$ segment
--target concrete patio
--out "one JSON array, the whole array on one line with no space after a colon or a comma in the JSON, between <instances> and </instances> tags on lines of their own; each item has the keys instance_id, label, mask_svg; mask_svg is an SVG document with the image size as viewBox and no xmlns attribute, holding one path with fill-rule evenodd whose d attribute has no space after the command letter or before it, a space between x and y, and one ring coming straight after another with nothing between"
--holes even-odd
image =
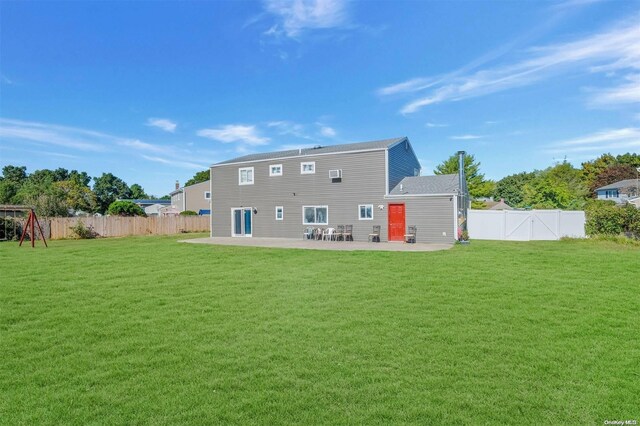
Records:
<instances>
[{"instance_id":1,"label":"concrete patio","mask_svg":"<svg viewBox=\"0 0 640 426\"><path fill-rule=\"evenodd\" d=\"M248 238L216 237L214 238L201 238L182 240L180 242L200 244L239 246L271 248L307 249L314 250L358 251L360 250L369 251L400 251L423 252L443 250L451 248L453 244L436 244L416 243L408 244L400 242L356 242L310 240L279 238Z\"/></svg>"}]
</instances>

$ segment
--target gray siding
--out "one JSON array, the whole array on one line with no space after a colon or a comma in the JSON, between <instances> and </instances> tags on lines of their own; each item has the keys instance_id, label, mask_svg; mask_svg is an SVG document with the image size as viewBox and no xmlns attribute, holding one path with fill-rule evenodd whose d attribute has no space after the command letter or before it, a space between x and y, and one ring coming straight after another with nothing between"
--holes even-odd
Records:
<instances>
[{"instance_id":1,"label":"gray siding","mask_svg":"<svg viewBox=\"0 0 640 426\"><path fill-rule=\"evenodd\" d=\"M385 205L385 150L318 156L307 156L288 159L269 160L241 165L227 165L212 167L213 197L212 236L231 236L231 208L252 207L257 209L258 213L253 215L253 237L272 237L301 238L304 228L302 216L302 206L328 205L328 226L353 225L354 240L366 240L374 225L381 225L383 232L382 238L386 240L386 208L380 211L377 205ZM238 185L238 170L242 167L254 167L254 185ZM370 204L374 206L373 220L358 220L358 204ZM316 174L300 174L300 162L316 161ZM269 177L269 164L283 164L283 176ZM328 171L333 169L343 169L342 182L332 183ZM275 206L284 206L284 221L275 221Z\"/></svg>"},{"instance_id":2,"label":"gray siding","mask_svg":"<svg viewBox=\"0 0 640 426\"><path fill-rule=\"evenodd\" d=\"M205 192L210 192L210 181L203 182L184 187L184 191L186 198L186 210L194 211L197 213L201 208L206 210L211 209L211 200L206 199L204 198Z\"/></svg>"},{"instance_id":3,"label":"gray siding","mask_svg":"<svg viewBox=\"0 0 640 426\"><path fill-rule=\"evenodd\" d=\"M385 200L389 203L405 203L405 222L407 227L413 225L417 226L416 241L424 243L453 243L456 237L454 203L454 196L432 196L428 197L390 197Z\"/></svg>"},{"instance_id":4,"label":"gray siding","mask_svg":"<svg viewBox=\"0 0 640 426\"><path fill-rule=\"evenodd\" d=\"M171 206L180 211L183 211L184 205L183 200L183 196L184 196L183 192L179 192L171 196Z\"/></svg>"},{"instance_id":5,"label":"gray siding","mask_svg":"<svg viewBox=\"0 0 640 426\"><path fill-rule=\"evenodd\" d=\"M328 225L321 226L353 225L353 233L355 241L366 241L374 225L381 225L381 241L388 241L388 203L405 203L406 225L417 225L417 242L453 243L455 236L454 226L455 222L453 197L386 197L385 164L388 151L357 152L260 161L241 164L219 165L211 168L212 190L212 237L227 237L232 235L232 208L249 207L257 210L257 214L252 214L253 237L302 238L303 230L308 226L303 224L303 206L328 206ZM407 151L402 143L389 151L389 169L394 171L395 181L414 174L414 168L420 167L410 147ZM239 168L254 167L254 185L239 185ZM359 204L373 204L373 220L359 220ZM300 163L315 160L316 174L300 174ZM269 176L270 164L283 164L283 176ZM338 183L331 182L328 171L333 169L342 169L342 180ZM284 220L275 220L275 206L284 206Z\"/></svg>"},{"instance_id":6,"label":"gray siding","mask_svg":"<svg viewBox=\"0 0 640 426\"><path fill-rule=\"evenodd\" d=\"M404 141L394 146L388 150L389 184L388 190L391 191L395 186L399 184L402 179L409 176L414 176L415 169L420 169L420 164L407 139Z\"/></svg>"}]
</instances>

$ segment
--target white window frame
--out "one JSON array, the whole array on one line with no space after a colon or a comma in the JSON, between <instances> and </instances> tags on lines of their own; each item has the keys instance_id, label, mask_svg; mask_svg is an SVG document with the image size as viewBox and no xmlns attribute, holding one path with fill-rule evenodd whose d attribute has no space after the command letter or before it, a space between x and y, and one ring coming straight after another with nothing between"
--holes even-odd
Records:
<instances>
[{"instance_id":1,"label":"white window frame","mask_svg":"<svg viewBox=\"0 0 640 426\"><path fill-rule=\"evenodd\" d=\"M284 218L284 210L283 206L276 206L275 209L275 220L278 221L282 221ZM281 217L278 217L278 212L280 211L281 213Z\"/></svg>"},{"instance_id":2,"label":"white window frame","mask_svg":"<svg viewBox=\"0 0 640 426\"><path fill-rule=\"evenodd\" d=\"M211 192L209 191L204 191L204 199L206 200L210 200L211 198Z\"/></svg>"},{"instance_id":3,"label":"white window frame","mask_svg":"<svg viewBox=\"0 0 640 426\"><path fill-rule=\"evenodd\" d=\"M328 225L329 221L329 210L327 205L305 205L307 206L302 206L302 217L303 225ZM314 214L316 221L317 219L317 210L318 208L322 208L326 209L326 218L325 222L316 222L310 223L306 222L306 218L305 211L308 208L314 208L315 216Z\"/></svg>"},{"instance_id":4,"label":"white window frame","mask_svg":"<svg viewBox=\"0 0 640 426\"><path fill-rule=\"evenodd\" d=\"M374 211L373 204L362 204L358 205L358 216L359 220L373 220L374 216ZM371 209L371 216L370 218L366 217L362 217L361 212L362 214L361 208L363 207L367 208L370 207Z\"/></svg>"},{"instance_id":5,"label":"white window frame","mask_svg":"<svg viewBox=\"0 0 640 426\"><path fill-rule=\"evenodd\" d=\"M238 169L238 174L239 172L238 179L239 185L252 185L254 184L255 176L254 167L244 167ZM242 181L242 173L243 171L248 172L246 171L251 171L251 181L248 180L245 182Z\"/></svg>"},{"instance_id":6,"label":"white window frame","mask_svg":"<svg viewBox=\"0 0 640 426\"><path fill-rule=\"evenodd\" d=\"M269 175L270 177L275 176L282 176L283 174L283 168L282 164L271 164L273 165L269 165ZM279 173L274 173L273 170L274 167L279 167L280 169Z\"/></svg>"},{"instance_id":7,"label":"white window frame","mask_svg":"<svg viewBox=\"0 0 640 426\"><path fill-rule=\"evenodd\" d=\"M303 174L315 174L316 169L315 165L315 161L311 161L313 162L301 162L300 165L300 173ZM311 165L313 170L311 171L305 171L305 166L308 166Z\"/></svg>"}]
</instances>

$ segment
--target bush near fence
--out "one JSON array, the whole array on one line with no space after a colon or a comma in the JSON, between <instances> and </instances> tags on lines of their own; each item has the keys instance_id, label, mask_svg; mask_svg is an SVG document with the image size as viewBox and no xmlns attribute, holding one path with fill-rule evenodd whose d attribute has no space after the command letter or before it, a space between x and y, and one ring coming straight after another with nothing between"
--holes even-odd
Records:
<instances>
[{"instance_id":1,"label":"bush near fence","mask_svg":"<svg viewBox=\"0 0 640 426\"><path fill-rule=\"evenodd\" d=\"M142 217L103 216L99 217L52 218L46 221L50 226L50 239L78 238L71 228L82 222L86 228L91 228L100 237L117 237L137 235L166 235L190 232L208 232L210 228L210 216L170 216L162 217L158 216Z\"/></svg>"}]
</instances>

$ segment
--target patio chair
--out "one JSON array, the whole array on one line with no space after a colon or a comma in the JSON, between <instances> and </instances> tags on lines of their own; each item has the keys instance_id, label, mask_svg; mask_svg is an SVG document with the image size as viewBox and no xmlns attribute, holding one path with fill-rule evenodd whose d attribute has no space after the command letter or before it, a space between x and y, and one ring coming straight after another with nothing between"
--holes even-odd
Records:
<instances>
[{"instance_id":1,"label":"patio chair","mask_svg":"<svg viewBox=\"0 0 640 426\"><path fill-rule=\"evenodd\" d=\"M335 241L344 240L344 225L338 225L335 234Z\"/></svg>"},{"instance_id":2,"label":"patio chair","mask_svg":"<svg viewBox=\"0 0 640 426\"><path fill-rule=\"evenodd\" d=\"M352 228L354 226L350 225L345 225L345 229L343 233L343 240L346 241L353 241Z\"/></svg>"},{"instance_id":3,"label":"patio chair","mask_svg":"<svg viewBox=\"0 0 640 426\"><path fill-rule=\"evenodd\" d=\"M369 234L369 236L368 241L373 242L380 242L380 234L381 226L377 225L375 226L373 226L373 232Z\"/></svg>"},{"instance_id":4,"label":"patio chair","mask_svg":"<svg viewBox=\"0 0 640 426\"><path fill-rule=\"evenodd\" d=\"M303 235L303 239L313 239L314 237L314 232L315 232L314 228L308 227L304 229Z\"/></svg>"},{"instance_id":5,"label":"patio chair","mask_svg":"<svg viewBox=\"0 0 640 426\"><path fill-rule=\"evenodd\" d=\"M325 231L321 228L316 228L315 231L315 239L317 240L321 240L323 236L324 232Z\"/></svg>"},{"instance_id":6,"label":"patio chair","mask_svg":"<svg viewBox=\"0 0 640 426\"><path fill-rule=\"evenodd\" d=\"M324 232L323 236L323 240L330 241L332 241L335 237L335 229L333 228L327 228Z\"/></svg>"},{"instance_id":7,"label":"patio chair","mask_svg":"<svg viewBox=\"0 0 640 426\"><path fill-rule=\"evenodd\" d=\"M411 225L413 226L408 226L408 230L404 237L406 243L415 243L416 241L416 231L417 229L415 225Z\"/></svg>"}]
</instances>

